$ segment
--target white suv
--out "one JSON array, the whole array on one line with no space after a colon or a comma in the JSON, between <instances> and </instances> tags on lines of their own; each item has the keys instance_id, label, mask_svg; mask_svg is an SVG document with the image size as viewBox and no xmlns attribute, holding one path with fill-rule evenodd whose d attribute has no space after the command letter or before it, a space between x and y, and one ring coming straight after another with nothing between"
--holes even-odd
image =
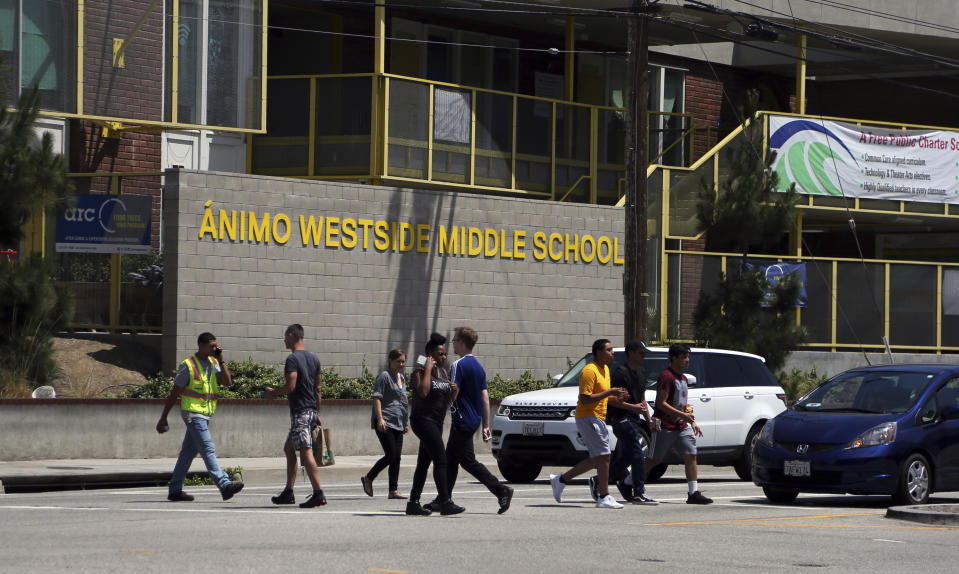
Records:
<instances>
[{"instance_id":1,"label":"white suv","mask_svg":"<svg viewBox=\"0 0 959 574\"><path fill-rule=\"evenodd\" d=\"M742 480L751 480L751 455L756 438L764 423L785 409L785 393L759 356L735 351L692 347L687 373L689 384L689 401L695 410L696 420L705 435L697 438L699 464L732 465ZM511 482L530 482L536 479L543 466L570 466L587 457L586 448L576 429L575 416L580 371L592 358L591 352L581 359L550 388L508 396L501 402L492 424L492 452L505 479ZM667 347L651 347L643 365L647 376L646 400L652 406L655 400L655 387L658 374L669 365ZM668 465L682 462L677 458L666 460L649 472L649 480L655 480L662 476ZM610 372L626 360L624 348L617 348ZM649 430L644 421L639 432L645 450L649 443ZM616 449L615 436L610 432L611 448Z\"/></svg>"}]
</instances>

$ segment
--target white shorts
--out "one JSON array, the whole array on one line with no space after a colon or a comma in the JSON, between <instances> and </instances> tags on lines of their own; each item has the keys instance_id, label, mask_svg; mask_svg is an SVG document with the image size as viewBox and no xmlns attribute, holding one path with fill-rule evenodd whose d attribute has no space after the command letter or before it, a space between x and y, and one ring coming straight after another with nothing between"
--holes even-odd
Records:
<instances>
[{"instance_id":1,"label":"white shorts","mask_svg":"<svg viewBox=\"0 0 959 574\"><path fill-rule=\"evenodd\" d=\"M611 454L609 446L609 436L608 429L604 421L596 417L584 417L586 418L576 419L576 424L579 434L586 446L590 458Z\"/></svg>"}]
</instances>

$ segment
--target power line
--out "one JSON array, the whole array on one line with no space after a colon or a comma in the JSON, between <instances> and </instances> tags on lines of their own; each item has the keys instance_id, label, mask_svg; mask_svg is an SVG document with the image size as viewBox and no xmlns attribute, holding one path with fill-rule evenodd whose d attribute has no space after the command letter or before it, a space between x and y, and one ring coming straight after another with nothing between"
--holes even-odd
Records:
<instances>
[{"instance_id":1,"label":"power line","mask_svg":"<svg viewBox=\"0 0 959 574\"><path fill-rule=\"evenodd\" d=\"M948 32L959 33L959 28L952 27L938 23L925 21L904 16L900 16L876 10L871 10L850 5L846 2L840 2L825 0L804 0L804 1L829 7L881 18L896 22L913 24Z\"/></svg>"}]
</instances>

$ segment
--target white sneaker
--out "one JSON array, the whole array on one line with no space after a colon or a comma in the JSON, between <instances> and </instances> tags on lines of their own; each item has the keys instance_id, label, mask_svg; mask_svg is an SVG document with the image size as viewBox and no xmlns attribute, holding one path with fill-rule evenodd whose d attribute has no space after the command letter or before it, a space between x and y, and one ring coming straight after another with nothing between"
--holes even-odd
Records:
<instances>
[{"instance_id":1,"label":"white sneaker","mask_svg":"<svg viewBox=\"0 0 959 574\"><path fill-rule=\"evenodd\" d=\"M566 485L560 481L561 475L551 474L550 477L550 481L554 498L558 503L561 502L561 495Z\"/></svg>"},{"instance_id":2,"label":"white sneaker","mask_svg":"<svg viewBox=\"0 0 959 574\"><path fill-rule=\"evenodd\" d=\"M607 494L606 496L599 499L596 504L596 508L603 508L622 509L623 505L617 502L611 495Z\"/></svg>"}]
</instances>

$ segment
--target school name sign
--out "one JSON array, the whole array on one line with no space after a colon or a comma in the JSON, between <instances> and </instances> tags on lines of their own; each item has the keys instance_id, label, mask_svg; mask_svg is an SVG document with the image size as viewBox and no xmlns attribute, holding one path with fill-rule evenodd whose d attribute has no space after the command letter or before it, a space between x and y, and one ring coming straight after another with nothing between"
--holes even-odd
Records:
<instances>
[{"instance_id":1,"label":"school name sign","mask_svg":"<svg viewBox=\"0 0 959 574\"><path fill-rule=\"evenodd\" d=\"M293 245L303 247L388 252L434 253L444 256L479 257L519 260L549 261L559 263L581 263L619 266L624 264L619 238L600 235L536 231L469 226L438 226L380 219L330 215L273 213L238 210L214 209L212 201L206 201L198 240L223 241L259 244Z\"/></svg>"},{"instance_id":2,"label":"school name sign","mask_svg":"<svg viewBox=\"0 0 959 574\"><path fill-rule=\"evenodd\" d=\"M851 124L842 122L781 116L769 116L769 146L778 153L775 166L782 192L794 181L799 192L807 194L854 197L889 200L946 203L959 203L959 132L940 130L899 130Z\"/></svg>"}]
</instances>

